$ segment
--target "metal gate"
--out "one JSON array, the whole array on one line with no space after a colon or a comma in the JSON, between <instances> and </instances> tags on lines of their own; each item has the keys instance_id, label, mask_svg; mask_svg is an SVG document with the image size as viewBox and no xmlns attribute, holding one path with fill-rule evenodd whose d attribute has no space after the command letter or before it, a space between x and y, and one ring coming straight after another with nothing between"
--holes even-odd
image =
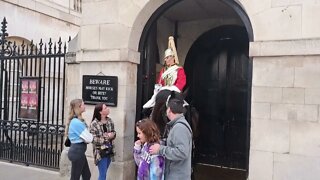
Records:
<instances>
[{"instance_id":1,"label":"metal gate","mask_svg":"<svg viewBox=\"0 0 320 180\"><path fill-rule=\"evenodd\" d=\"M7 22L5 17L2 22L0 38L0 43L1 47L0 52L0 130L0 159L7 160L11 162L21 162L27 165L35 165L58 169L59 165L60 155L63 148L64 124L64 108L65 86L65 65L66 43L61 43L61 38L56 44L50 40L46 45L41 39L39 44L27 43L23 42L19 45L15 42L8 41Z\"/></svg>"}]
</instances>

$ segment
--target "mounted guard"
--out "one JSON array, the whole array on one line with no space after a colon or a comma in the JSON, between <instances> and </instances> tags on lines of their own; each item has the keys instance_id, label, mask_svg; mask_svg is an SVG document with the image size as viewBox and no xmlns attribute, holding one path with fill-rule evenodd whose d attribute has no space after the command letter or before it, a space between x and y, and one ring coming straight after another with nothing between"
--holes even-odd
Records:
<instances>
[{"instance_id":1,"label":"mounted guard","mask_svg":"<svg viewBox=\"0 0 320 180\"><path fill-rule=\"evenodd\" d=\"M164 59L164 66L161 70L159 74L158 79L155 85L154 93L150 100L145 104L143 106L144 109L150 108L154 107L155 103L156 95L162 90L167 90L179 92L179 93L182 92L186 84L186 76L183 67L179 66L179 61L176 48L175 46L174 39L171 35L169 38L168 45L168 49L165 50Z\"/></svg>"}]
</instances>

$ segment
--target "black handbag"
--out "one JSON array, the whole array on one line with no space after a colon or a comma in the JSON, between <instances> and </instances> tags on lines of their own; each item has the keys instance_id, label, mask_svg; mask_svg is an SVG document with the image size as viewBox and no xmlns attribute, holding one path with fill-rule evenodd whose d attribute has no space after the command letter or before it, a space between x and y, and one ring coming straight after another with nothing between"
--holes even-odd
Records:
<instances>
[{"instance_id":1,"label":"black handbag","mask_svg":"<svg viewBox=\"0 0 320 180\"><path fill-rule=\"evenodd\" d=\"M64 143L64 144L66 147L70 147L71 146L71 142L69 138L67 137Z\"/></svg>"},{"instance_id":2,"label":"black handbag","mask_svg":"<svg viewBox=\"0 0 320 180\"><path fill-rule=\"evenodd\" d=\"M113 155L113 147L111 143L106 143L108 144L105 144L101 146L99 151L100 155L101 158L108 157L112 155Z\"/></svg>"}]
</instances>

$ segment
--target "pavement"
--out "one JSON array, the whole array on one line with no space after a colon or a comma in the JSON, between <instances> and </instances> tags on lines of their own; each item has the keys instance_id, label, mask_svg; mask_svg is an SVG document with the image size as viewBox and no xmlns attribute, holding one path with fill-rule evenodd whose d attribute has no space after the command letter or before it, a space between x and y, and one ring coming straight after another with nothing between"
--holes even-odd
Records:
<instances>
[{"instance_id":1,"label":"pavement","mask_svg":"<svg viewBox=\"0 0 320 180\"><path fill-rule=\"evenodd\" d=\"M4 161L0 161L0 179L3 180L53 180L65 180L65 178L60 177L60 173L57 171L45 169L37 167L27 166L23 164L12 163Z\"/></svg>"}]
</instances>

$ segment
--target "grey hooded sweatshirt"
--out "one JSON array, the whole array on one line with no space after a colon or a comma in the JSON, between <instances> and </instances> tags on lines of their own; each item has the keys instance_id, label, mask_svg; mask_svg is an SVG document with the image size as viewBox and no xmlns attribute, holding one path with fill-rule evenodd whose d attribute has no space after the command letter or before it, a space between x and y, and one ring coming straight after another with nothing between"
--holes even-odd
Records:
<instances>
[{"instance_id":1,"label":"grey hooded sweatshirt","mask_svg":"<svg viewBox=\"0 0 320 180\"><path fill-rule=\"evenodd\" d=\"M191 180L191 162L192 140L192 135L190 131L191 129L189 125L184 116L181 113L177 118L167 123L169 129L169 133L167 138L166 145L161 145L160 148L159 154L165 156L165 180ZM185 126L187 125L190 129Z\"/></svg>"}]
</instances>

